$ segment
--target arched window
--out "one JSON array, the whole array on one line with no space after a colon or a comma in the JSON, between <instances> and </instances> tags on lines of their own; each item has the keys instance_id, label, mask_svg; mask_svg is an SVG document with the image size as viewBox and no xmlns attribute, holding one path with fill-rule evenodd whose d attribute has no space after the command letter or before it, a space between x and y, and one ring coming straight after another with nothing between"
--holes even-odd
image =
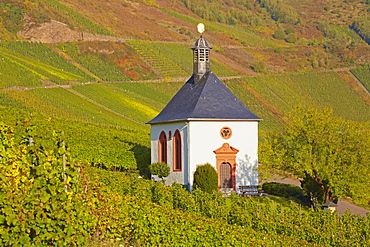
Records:
<instances>
[{"instance_id":1,"label":"arched window","mask_svg":"<svg viewBox=\"0 0 370 247\"><path fill-rule=\"evenodd\" d=\"M181 171L182 169L182 151L181 136L179 130L176 130L173 137L173 170L176 171Z\"/></svg>"},{"instance_id":2,"label":"arched window","mask_svg":"<svg viewBox=\"0 0 370 247\"><path fill-rule=\"evenodd\" d=\"M164 131L163 130L160 134L158 144L158 162L168 163L167 162L167 140L166 135Z\"/></svg>"}]
</instances>

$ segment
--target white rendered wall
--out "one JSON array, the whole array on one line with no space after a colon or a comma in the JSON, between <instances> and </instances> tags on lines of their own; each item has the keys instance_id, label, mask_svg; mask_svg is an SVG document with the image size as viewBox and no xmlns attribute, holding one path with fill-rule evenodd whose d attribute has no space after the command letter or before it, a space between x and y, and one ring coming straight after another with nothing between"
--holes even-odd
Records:
<instances>
[{"instance_id":1,"label":"white rendered wall","mask_svg":"<svg viewBox=\"0 0 370 247\"><path fill-rule=\"evenodd\" d=\"M236 159L236 189L238 190L239 186L244 185L258 185L258 174L255 170L258 166L258 159L257 155L258 145L258 121L190 121L189 123L189 165L190 165L188 182L189 181L192 186L193 180L193 173L195 172L196 166L200 164L209 163L216 168L216 155L213 151L221 147L223 143L228 143L233 147L239 150ZM232 136L228 139L223 139L220 134L220 130L224 127L229 127L232 131Z\"/></svg>"},{"instance_id":2,"label":"white rendered wall","mask_svg":"<svg viewBox=\"0 0 370 247\"><path fill-rule=\"evenodd\" d=\"M167 162L171 170L170 174L166 179L166 184L170 185L174 182L180 183L186 185L190 185L190 190L193 182L193 175L196 169L196 166L200 164L209 163L216 168L216 155L213 151L219 148L225 143L239 150L236 159L236 170L235 175L237 191L240 185L258 185L258 174L256 170L258 166L258 159L257 155L258 149L258 121L189 121L188 123L180 122L161 124L156 124L151 126L151 163L158 162L158 139L161 131L165 131L167 138ZM182 141L182 171L173 172L173 145L172 140L169 140L169 131L171 131L172 138L177 128L180 132ZM232 136L228 139L223 139L220 134L220 130L224 127L229 127L232 131Z\"/></svg>"},{"instance_id":3,"label":"white rendered wall","mask_svg":"<svg viewBox=\"0 0 370 247\"><path fill-rule=\"evenodd\" d=\"M151 163L158 162L158 141L160 133L163 131L166 133L167 141L167 162L170 167L170 175L166 179L166 184L170 185L174 182L180 183L185 185L188 184L188 172L187 167L188 159L187 152L188 154L187 143L187 126L185 122L173 122L175 123L155 124L151 126ZM179 130L180 132L182 144L182 171L173 171L173 136L176 130ZM171 139L169 139L169 133L171 130Z\"/></svg>"}]
</instances>

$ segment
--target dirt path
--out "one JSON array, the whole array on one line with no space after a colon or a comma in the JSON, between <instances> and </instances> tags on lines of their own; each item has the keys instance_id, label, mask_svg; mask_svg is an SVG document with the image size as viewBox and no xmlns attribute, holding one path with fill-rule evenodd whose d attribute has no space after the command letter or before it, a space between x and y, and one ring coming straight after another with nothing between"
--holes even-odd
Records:
<instances>
[{"instance_id":1,"label":"dirt path","mask_svg":"<svg viewBox=\"0 0 370 247\"><path fill-rule=\"evenodd\" d=\"M370 215L370 210L365 209L347 201L338 201L338 205L337 210L339 215L343 215L346 211L346 210L350 210L351 213L355 214L359 214L363 216L366 216L368 212ZM271 181L279 183L291 184L293 185L300 186L300 184L299 180L289 178L281 179L277 178L279 179L267 180L270 181Z\"/></svg>"}]
</instances>

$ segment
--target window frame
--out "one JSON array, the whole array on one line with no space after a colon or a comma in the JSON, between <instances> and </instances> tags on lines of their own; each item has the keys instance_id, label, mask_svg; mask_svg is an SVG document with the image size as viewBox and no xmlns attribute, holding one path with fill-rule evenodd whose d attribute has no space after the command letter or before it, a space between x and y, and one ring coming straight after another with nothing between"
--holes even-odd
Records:
<instances>
[{"instance_id":1,"label":"window frame","mask_svg":"<svg viewBox=\"0 0 370 247\"><path fill-rule=\"evenodd\" d=\"M180 172L178 171L182 171L182 141L181 134L179 130L176 130L173 136L173 171Z\"/></svg>"},{"instance_id":2,"label":"window frame","mask_svg":"<svg viewBox=\"0 0 370 247\"><path fill-rule=\"evenodd\" d=\"M166 163L167 165L167 137L165 132L163 131L162 130L159 136L158 143L158 162L162 163Z\"/></svg>"}]
</instances>

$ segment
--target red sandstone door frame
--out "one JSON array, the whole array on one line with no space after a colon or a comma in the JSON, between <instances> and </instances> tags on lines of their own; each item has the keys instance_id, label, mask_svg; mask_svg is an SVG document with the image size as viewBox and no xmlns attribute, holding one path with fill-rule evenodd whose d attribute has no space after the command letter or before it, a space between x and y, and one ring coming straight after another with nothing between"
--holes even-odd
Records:
<instances>
[{"instance_id":1,"label":"red sandstone door frame","mask_svg":"<svg viewBox=\"0 0 370 247\"><path fill-rule=\"evenodd\" d=\"M221 147L213 151L216 155L216 165L218 176L218 188L220 189L221 185L220 176L220 168L222 163L229 163L231 166L231 184L233 189L235 190L236 188L235 174L236 172L236 155L239 151L238 149L231 147L228 143L224 143Z\"/></svg>"}]
</instances>

